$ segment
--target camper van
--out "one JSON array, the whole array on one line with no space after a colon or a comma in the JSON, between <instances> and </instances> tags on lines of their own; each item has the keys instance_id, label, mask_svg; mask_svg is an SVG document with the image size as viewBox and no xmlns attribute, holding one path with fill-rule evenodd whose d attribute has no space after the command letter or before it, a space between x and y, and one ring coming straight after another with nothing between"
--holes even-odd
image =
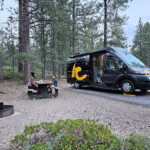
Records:
<instances>
[{"instance_id":1,"label":"camper van","mask_svg":"<svg viewBox=\"0 0 150 150\"><path fill-rule=\"evenodd\" d=\"M150 68L148 67L138 59L131 54L128 50L122 48L114 47L105 47L107 48L100 49L98 50L85 53L76 54L68 58L67 65L67 82L71 84L74 84L75 88L81 88L82 86L86 86L104 89L115 89L122 90L123 93L133 93L136 89L140 89L141 91L146 92L146 90L150 89Z\"/></svg>"}]
</instances>

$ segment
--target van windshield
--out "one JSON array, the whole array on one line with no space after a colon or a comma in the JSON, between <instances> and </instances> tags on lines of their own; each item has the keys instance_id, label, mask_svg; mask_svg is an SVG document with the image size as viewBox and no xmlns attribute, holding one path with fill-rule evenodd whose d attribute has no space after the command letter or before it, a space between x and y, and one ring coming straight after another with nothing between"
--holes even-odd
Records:
<instances>
[{"instance_id":1,"label":"van windshield","mask_svg":"<svg viewBox=\"0 0 150 150\"><path fill-rule=\"evenodd\" d=\"M140 67L145 67L145 64L135 57L133 55L129 54L125 55L127 54L124 54L120 56L123 60L124 61L126 61L124 62L131 66Z\"/></svg>"}]
</instances>

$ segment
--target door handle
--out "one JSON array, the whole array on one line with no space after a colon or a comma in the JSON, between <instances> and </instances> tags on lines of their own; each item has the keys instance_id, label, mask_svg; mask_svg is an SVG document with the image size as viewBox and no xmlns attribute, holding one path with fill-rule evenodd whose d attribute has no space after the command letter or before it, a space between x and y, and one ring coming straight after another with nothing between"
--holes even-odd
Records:
<instances>
[{"instance_id":1,"label":"door handle","mask_svg":"<svg viewBox=\"0 0 150 150\"><path fill-rule=\"evenodd\" d=\"M107 70L104 70L104 73L107 73Z\"/></svg>"}]
</instances>

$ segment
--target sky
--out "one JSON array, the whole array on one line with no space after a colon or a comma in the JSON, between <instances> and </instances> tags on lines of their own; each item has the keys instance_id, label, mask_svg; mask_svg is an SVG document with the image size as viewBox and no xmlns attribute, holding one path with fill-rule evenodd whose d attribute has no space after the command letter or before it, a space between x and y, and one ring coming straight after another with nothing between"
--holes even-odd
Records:
<instances>
[{"instance_id":1,"label":"sky","mask_svg":"<svg viewBox=\"0 0 150 150\"><path fill-rule=\"evenodd\" d=\"M129 18L125 26L124 25L125 32L126 38L127 36L127 41L129 45L132 45L133 38L135 34L137 23L138 25L138 21L141 16L143 23L148 22L150 22L150 0L133 0L133 1L129 3L129 8L124 12L122 13L124 14L129 17ZM19 5L18 4L16 0L5 0L4 6L4 10L2 11L0 11L0 25L5 22L6 22L7 19L9 15L9 13L6 8L12 7L15 8Z\"/></svg>"},{"instance_id":2,"label":"sky","mask_svg":"<svg viewBox=\"0 0 150 150\"><path fill-rule=\"evenodd\" d=\"M139 19L141 16L143 23L148 22L150 22L150 0L133 0L133 1L129 3L129 8L123 13L128 16L129 16L129 18L126 25L125 26L125 31L127 38L128 44L131 44L132 46L132 41L135 34L136 28L136 27L138 24Z\"/></svg>"}]
</instances>

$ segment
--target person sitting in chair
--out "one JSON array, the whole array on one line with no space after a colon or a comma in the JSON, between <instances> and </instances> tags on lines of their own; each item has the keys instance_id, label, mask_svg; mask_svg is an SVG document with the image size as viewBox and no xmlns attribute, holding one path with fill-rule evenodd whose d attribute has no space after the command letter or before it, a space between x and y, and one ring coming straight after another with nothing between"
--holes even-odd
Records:
<instances>
[{"instance_id":1,"label":"person sitting in chair","mask_svg":"<svg viewBox=\"0 0 150 150\"><path fill-rule=\"evenodd\" d=\"M37 90L37 88L35 84L34 83L35 77L36 79L36 74L33 72L31 72L31 76L28 83L28 89L32 89Z\"/></svg>"}]
</instances>

